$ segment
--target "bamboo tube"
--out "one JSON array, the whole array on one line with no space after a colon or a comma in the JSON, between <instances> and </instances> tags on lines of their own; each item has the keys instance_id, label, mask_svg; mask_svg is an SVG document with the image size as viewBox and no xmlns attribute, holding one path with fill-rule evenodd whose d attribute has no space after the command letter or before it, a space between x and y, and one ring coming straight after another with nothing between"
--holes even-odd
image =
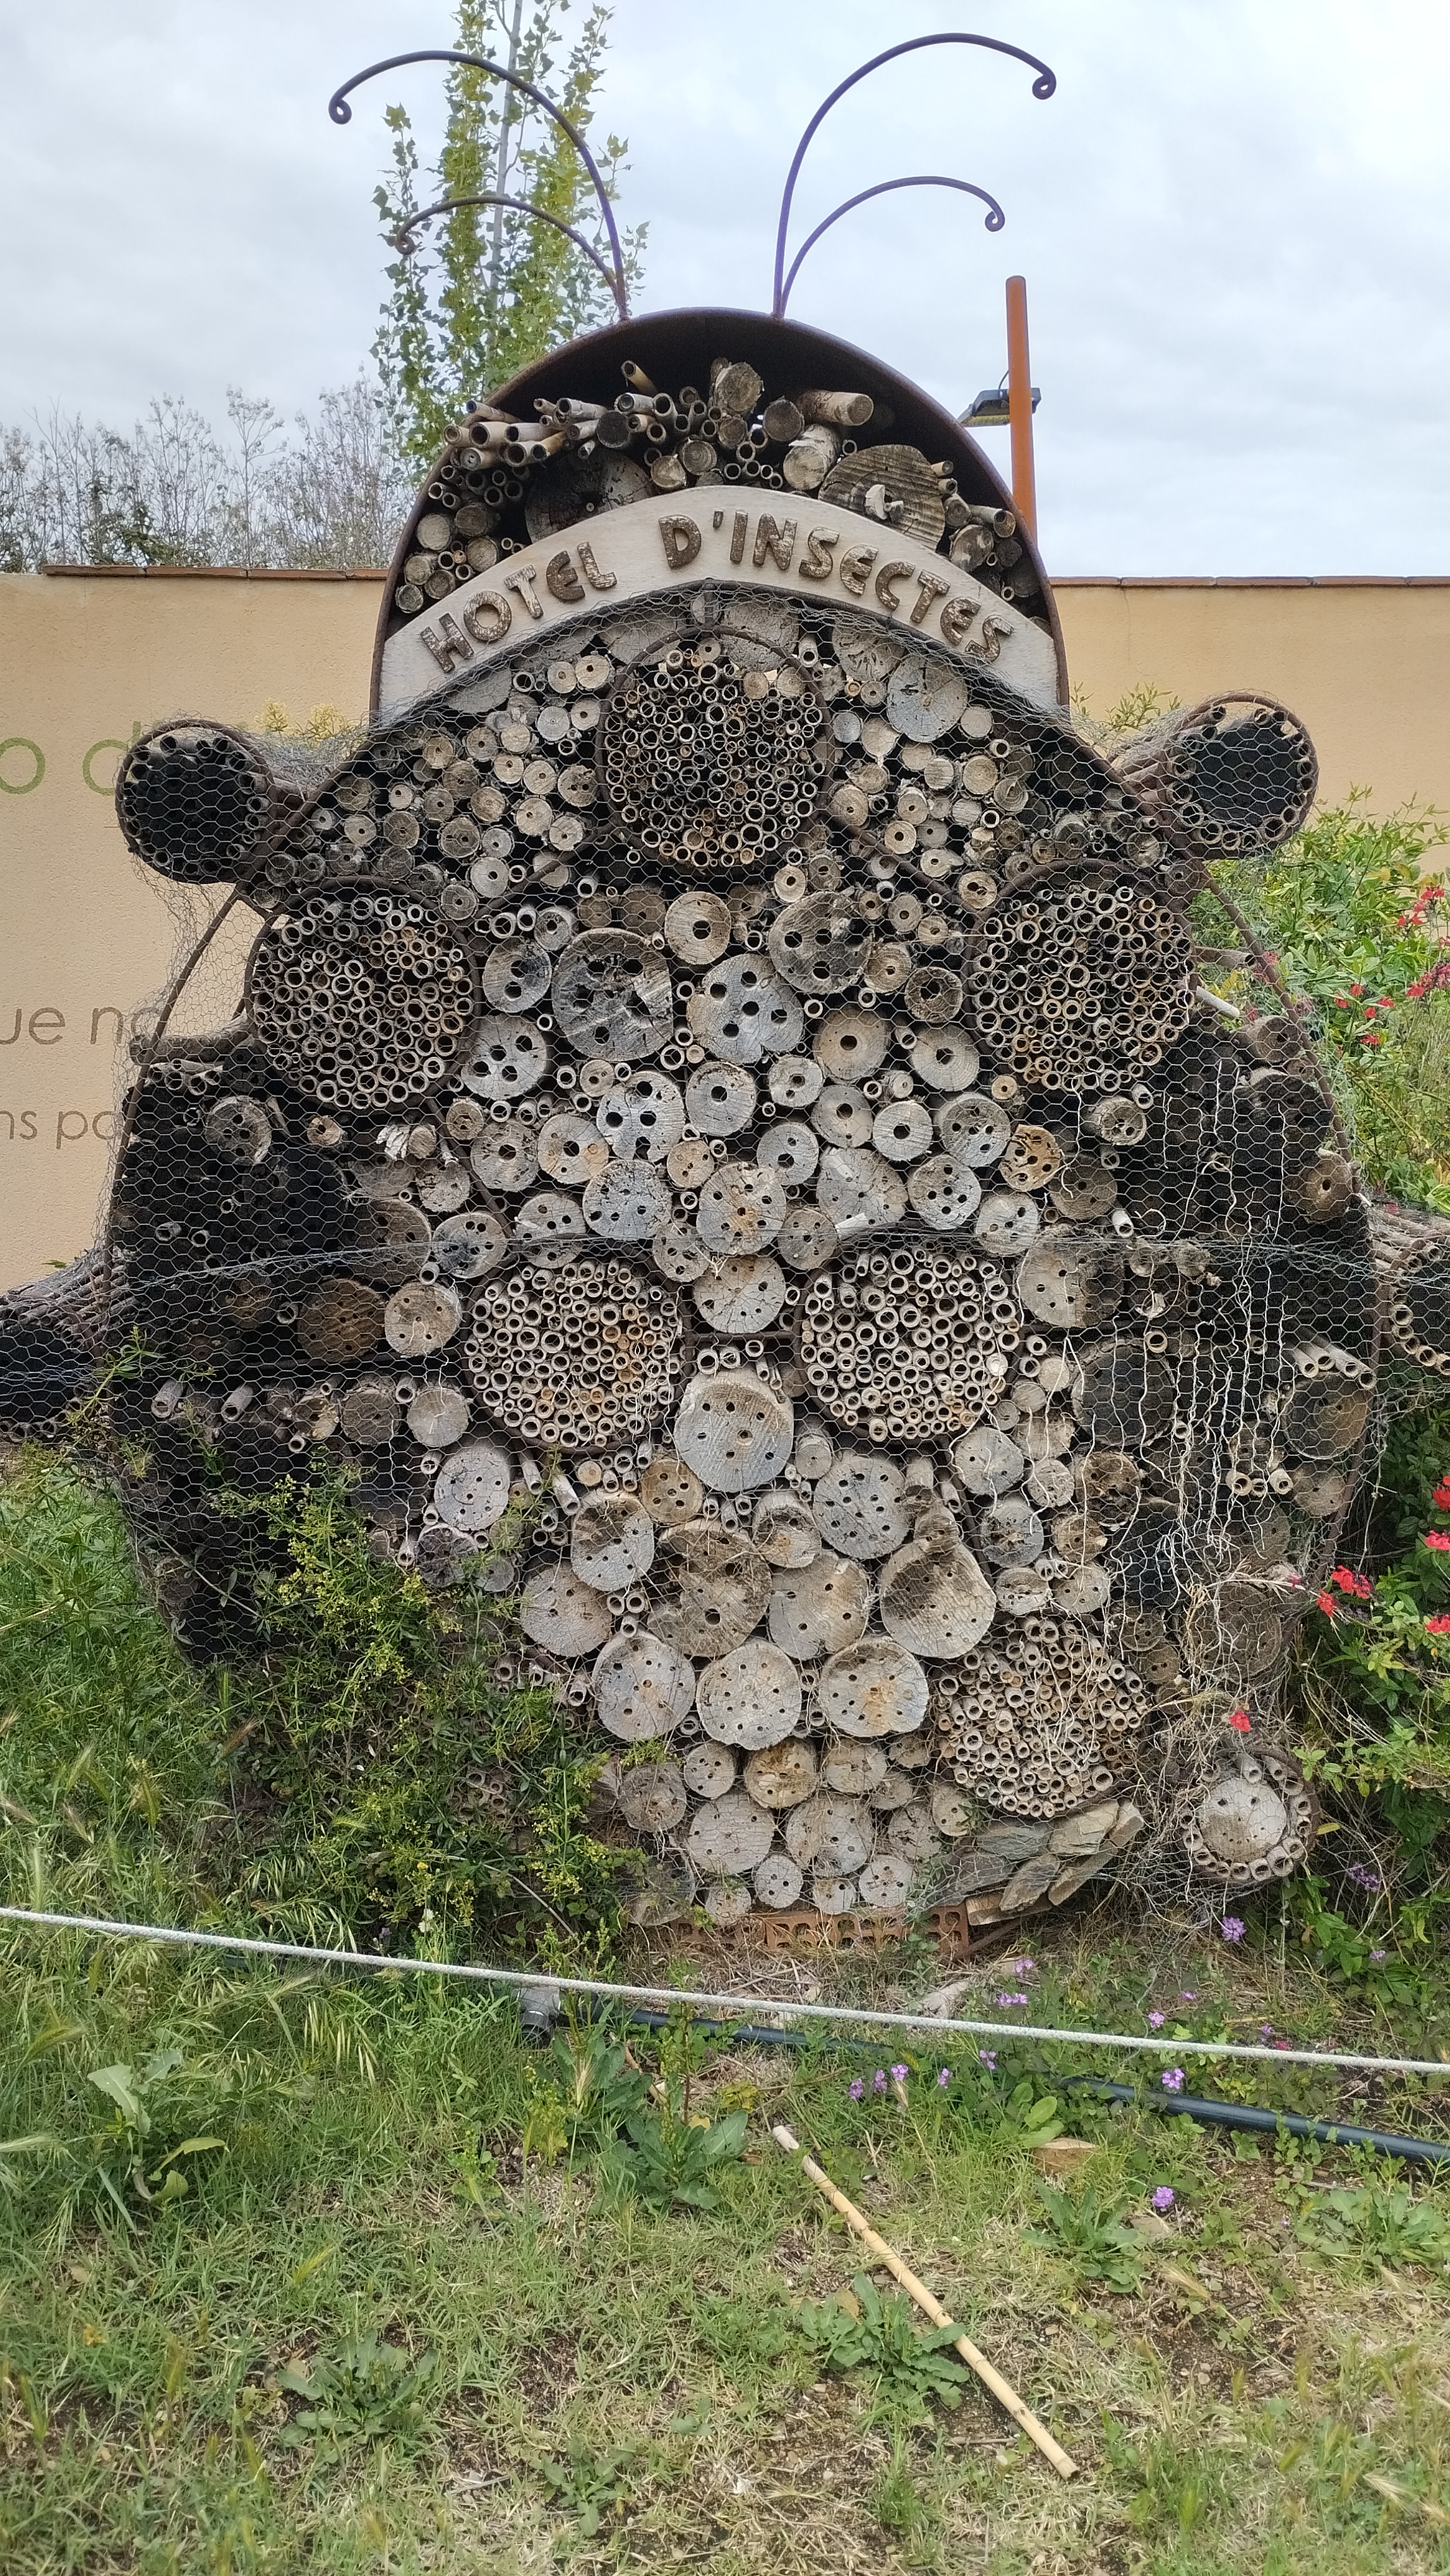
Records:
<instances>
[{"instance_id":1,"label":"bamboo tube","mask_svg":"<svg viewBox=\"0 0 1450 2576\"><path fill-rule=\"evenodd\" d=\"M911 2298L939 2328L951 2329L954 2323L941 2304L808 2153L803 2155L801 2165L804 2174L846 2221L878 2261L891 2272ZM1011 2386L965 2334L956 2334L954 2347L1064 2480L1078 2473L1078 2464L1067 2454ZM773 2124L772 2135L785 2152L800 2154L799 2142L785 2124Z\"/></svg>"},{"instance_id":2,"label":"bamboo tube","mask_svg":"<svg viewBox=\"0 0 1450 2576\"><path fill-rule=\"evenodd\" d=\"M474 413L465 426L463 433L464 441L486 453L501 449L522 433L527 434L527 425L504 419L500 416L492 415L485 419Z\"/></svg>"}]
</instances>

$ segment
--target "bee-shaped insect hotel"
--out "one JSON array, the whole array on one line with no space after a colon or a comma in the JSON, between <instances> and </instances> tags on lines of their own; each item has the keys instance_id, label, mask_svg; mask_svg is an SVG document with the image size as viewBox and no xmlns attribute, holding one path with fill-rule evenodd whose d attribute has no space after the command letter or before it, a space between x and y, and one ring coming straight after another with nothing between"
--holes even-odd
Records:
<instances>
[{"instance_id":1,"label":"bee-shaped insect hotel","mask_svg":"<svg viewBox=\"0 0 1450 2576\"><path fill-rule=\"evenodd\" d=\"M1099 1872L1224 1899L1303 1862L1316 1814L1275 1719L1289 1633L1351 1497L1379 1339L1368 1215L1318 1065L1247 934L1236 1005L1209 994L1190 912L1215 858L1265 851L1303 823L1317 772L1303 728L1264 699L1225 693L1106 758L1074 729L1053 597L1029 534L985 457L953 419L884 364L784 317L695 310L616 324L551 355L462 415L419 494L385 586L368 732L327 774L280 773L254 740L190 718L151 732L124 761L116 805L130 849L173 882L232 886L255 926L235 1018L203 1041L156 1032L127 1102L108 1215L106 1312L165 1358L111 1399L152 1462L136 1509L196 1579L183 1617L207 1644L236 1540L194 1471L198 1423L231 1481L255 1492L320 1457L348 1468L374 1545L440 1588L476 1582L517 1597L523 1673L555 1688L602 1751L618 1830L641 1846L636 1913L894 1915L949 1901L976 1927L1065 1900ZM525 1496L527 1541L503 1555L490 1535ZM43 1300L12 1326L45 1340Z\"/></svg>"}]
</instances>

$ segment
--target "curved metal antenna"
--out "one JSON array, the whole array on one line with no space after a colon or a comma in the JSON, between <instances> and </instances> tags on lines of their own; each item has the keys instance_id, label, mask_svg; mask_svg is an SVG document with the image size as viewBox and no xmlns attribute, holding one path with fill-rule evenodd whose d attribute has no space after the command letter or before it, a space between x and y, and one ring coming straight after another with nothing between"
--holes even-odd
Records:
<instances>
[{"instance_id":1,"label":"curved metal antenna","mask_svg":"<svg viewBox=\"0 0 1450 2576\"><path fill-rule=\"evenodd\" d=\"M391 70L425 62L438 62L471 67L498 79L535 102L565 135L581 159L597 197L614 262L610 281L622 319L629 319L623 255L612 206L602 175L581 133L544 92L520 76L479 56L453 49L424 49L379 61L342 84L329 99L328 113L331 120L341 126L351 121L353 112L347 94L371 79Z\"/></svg>"},{"instance_id":2,"label":"curved metal antenna","mask_svg":"<svg viewBox=\"0 0 1450 2576\"><path fill-rule=\"evenodd\" d=\"M612 291L622 321L631 318L618 276L600 257L581 232L532 202L512 195L488 192L450 198L414 214L387 237L404 256L411 256L417 245L409 236L433 218L467 206L498 206L524 212L568 237L595 267Z\"/></svg>"},{"instance_id":3,"label":"curved metal antenna","mask_svg":"<svg viewBox=\"0 0 1450 2576\"><path fill-rule=\"evenodd\" d=\"M944 45L964 45L995 51L1021 61L1039 75L1032 85L1032 96L1043 101L1053 96L1056 86L1056 75L1041 59L1003 41L972 33L956 31L922 36L890 47L855 70L832 91L812 117L800 139L788 172L781 201L776 244L772 314L779 319L784 313L786 247L795 186L810 142L829 111L848 91L891 60L922 49Z\"/></svg>"},{"instance_id":4,"label":"curved metal antenna","mask_svg":"<svg viewBox=\"0 0 1450 2576\"><path fill-rule=\"evenodd\" d=\"M871 198L900 189L922 186L939 186L975 196L989 208L983 227L990 233L999 232L1005 225L1005 214L998 202L984 189L952 177L936 175L919 175L878 183L845 201L815 227L795 256L781 286L775 309L778 318L784 318L790 293L802 263L820 237L845 214Z\"/></svg>"}]
</instances>

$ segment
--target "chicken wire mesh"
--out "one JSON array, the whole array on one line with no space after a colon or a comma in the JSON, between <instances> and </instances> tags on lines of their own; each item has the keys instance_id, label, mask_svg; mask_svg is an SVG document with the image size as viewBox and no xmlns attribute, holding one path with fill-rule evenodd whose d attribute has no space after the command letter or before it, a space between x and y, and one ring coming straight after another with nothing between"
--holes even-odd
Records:
<instances>
[{"instance_id":1,"label":"chicken wire mesh","mask_svg":"<svg viewBox=\"0 0 1450 2576\"><path fill-rule=\"evenodd\" d=\"M500 1673L550 1684L606 1752L603 1792L642 1853L635 1912L665 1921L697 1902L720 1924L812 1906L824 1917L904 1912L929 1896L980 1925L1113 1875L1165 1904L1190 1889L1212 1903L1298 1865L1310 1846L1314 1804L1281 1738L1278 1677L1304 1601L1331 1560L1372 1421L1381 1303L1366 1206L1326 1081L1255 943L1234 1017L1207 992L1188 908L1211 852L1281 841L1313 797L1313 753L1293 718L1233 698L1173 719L1112 762L1005 685L984 650L918 642L886 613L778 593L740 577L614 609L590 599L537 644L473 655L424 701L330 759L195 721L160 728L123 765L117 810L132 850L166 880L196 951L145 1046L126 1104L102 1250L59 1315L41 1291L10 1301L6 1404L14 1422L52 1421L83 1374L82 1355L132 1332L149 1356L110 1391L111 1423L143 1462L127 1508L171 1566L177 1616L197 1652L232 1642L246 1619L228 1493L265 1491L316 1463L347 1470L378 1555L518 1598L521 1647ZM394 633L501 560L501 552L650 493L726 477L821 489L839 515L903 527L1040 613L1044 603L1007 511L957 501L950 469L907 446L863 450L801 421L751 370L733 453L698 395L652 403L645 426L596 405L574 446L484 455L467 426L429 480L394 579L384 625ZM1390 1298L1396 1344L1445 1367L1450 1265L1417 1242ZM527 1538L501 1552L495 1532L527 1503Z\"/></svg>"}]
</instances>

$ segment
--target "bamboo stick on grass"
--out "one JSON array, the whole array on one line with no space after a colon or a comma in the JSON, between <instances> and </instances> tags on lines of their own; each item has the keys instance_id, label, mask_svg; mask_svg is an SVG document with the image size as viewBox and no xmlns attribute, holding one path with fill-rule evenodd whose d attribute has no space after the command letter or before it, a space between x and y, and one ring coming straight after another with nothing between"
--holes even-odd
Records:
<instances>
[{"instance_id":1,"label":"bamboo stick on grass","mask_svg":"<svg viewBox=\"0 0 1450 2576\"><path fill-rule=\"evenodd\" d=\"M851 2227L879 2262L889 2270L912 2299L938 2328L953 2329L955 2322L895 2250L870 2225L865 2217L808 2153L801 2156L801 2170ZM995 2367L965 2334L955 2334L954 2347L1064 2480L1077 2474L1078 2466ZM787 2154L801 2154L799 2141L785 2124L773 2124L772 2135Z\"/></svg>"}]
</instances>

